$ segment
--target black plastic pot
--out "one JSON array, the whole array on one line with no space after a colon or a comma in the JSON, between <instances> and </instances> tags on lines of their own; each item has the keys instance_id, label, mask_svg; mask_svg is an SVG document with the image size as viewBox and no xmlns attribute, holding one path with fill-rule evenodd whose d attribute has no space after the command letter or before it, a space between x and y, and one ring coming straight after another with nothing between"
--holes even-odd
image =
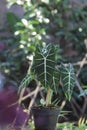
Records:
<instances>
[{"instance_id":1,"label":"black plastic pot","mask_svg":"<svg viewBox=\"0 0 87 130\"><path fill-rule=\"evenodd\" d=\"M60 111L58 108L53 108L55 107L50 108L38 107L34 107L30 110L32 110L32 113L34 117L35 129L36 130L55 130L56 128L57 118Z\"/></svg>"}]
</instances>

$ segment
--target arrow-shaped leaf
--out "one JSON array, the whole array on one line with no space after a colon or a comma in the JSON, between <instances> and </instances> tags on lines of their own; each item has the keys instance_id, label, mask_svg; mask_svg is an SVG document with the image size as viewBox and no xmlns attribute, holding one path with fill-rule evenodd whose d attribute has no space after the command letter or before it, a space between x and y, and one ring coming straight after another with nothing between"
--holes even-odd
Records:
<instances>
[{"instance_id":1,"label":"arrow-shaped leaf","mask_svg":"<svg viewBox=\"0 0 87 130\"><path fill-rule=\"evenodd\" d=\"M63 86L62 85L63 89L63 90L67 99L70 100L72 95L75 84L75 76L74 69L72 65L73 64L68 64L67 68L64 64L61 64L61 79Z\"/></svg>"}]
</instances>

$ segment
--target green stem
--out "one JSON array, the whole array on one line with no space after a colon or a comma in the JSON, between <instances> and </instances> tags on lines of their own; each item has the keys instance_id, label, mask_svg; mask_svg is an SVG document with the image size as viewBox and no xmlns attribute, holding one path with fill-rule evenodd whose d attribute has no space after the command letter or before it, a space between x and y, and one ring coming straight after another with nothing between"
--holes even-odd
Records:
<instances>
[{"instance_id":1,"label":"green stem","mask_svg":"<svg viewBox=\"0 0 87 130\"><path fill-rule=\"evenodd\" d=\"M53 92L51 88L49 87L47 92L46 101L46 106L49 106L51 103Z\"/></svg>"}]
</instances>

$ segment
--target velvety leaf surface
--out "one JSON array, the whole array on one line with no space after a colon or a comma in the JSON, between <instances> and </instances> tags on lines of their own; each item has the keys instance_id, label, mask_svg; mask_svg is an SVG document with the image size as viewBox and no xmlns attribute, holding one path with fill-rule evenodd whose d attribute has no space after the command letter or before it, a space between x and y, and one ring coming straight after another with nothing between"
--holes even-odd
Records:
<instances>
[{"instance_id":1,"label":"velvety leaf surface","mask_svg":"<svg viewBox=\"0 0 87 130\"><path fill-rule=\"evenodd\" d=\"M64 64L61 64L61 79L63 86L63 90L67 99L70 100L73 92L73 90L75 86L75 75L73 66L70 64L69 63L67 68Z\"/></svg>"},{"instance_id":2,"label":"velvety leaf surface","mask_svg":"<svg viewBox=\"0 0 87 130\"><path fill-rule=\"evenodd\" d=\"M55 56L56 57L55 51L55 47L53 45L49 44L49 45L43 48L37 47L36 50L34 58L33 69L35 72L36 75L37 73L37 78L45 88L51 87L53 90L54 85L52 84L57 82L53 81L56 79L53 79L54 75L57 75L58 78L58 73L54 72L58 70L55 70L56 62Z\"/></svg>"}]
</instances>

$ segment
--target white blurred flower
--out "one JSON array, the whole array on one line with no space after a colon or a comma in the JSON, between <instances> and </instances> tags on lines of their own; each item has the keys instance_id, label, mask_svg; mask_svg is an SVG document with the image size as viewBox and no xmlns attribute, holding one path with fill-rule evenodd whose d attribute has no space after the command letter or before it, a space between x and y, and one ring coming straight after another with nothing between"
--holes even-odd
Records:
<instances>
[{"instance_id":1,"label":"white blurred flower","mask_svg":"<svg viewBox=\"0 0 87 130\"><path fill-rule=\"evenodd\" d=\"M37 33L36 32L32 32L32 35L36 35Z\"/></svg>"},{"instance_id":2,"label":"white blurred flower","mask_svg":"<svg viewBox=\"0 0 87 130\"><path fill-rule=\"evenodd\" d=\"M28 21L25 19L23 19L21 20L24 25L27 26L28 26Z\"/></svg>"},{"instance_id":3,"label":"white blurred flower","mask_svg":"<svg viewBox=\"0 0 87 130\"><path fill-rule=\"evenodd\" d=\"M17 0L17 4L22 5L23 3L23 1L21 0Z\"/></svg>"},{"instance_id":4,"label":"white blurred flower","mask_svg":"<svg viewBox=\"0 0 87 130\"><path fill-rule=\"evenodd\" d=\"M20 48L24 48L24 44L23 46L21 43Z\"/></svg>"},{"instance_id":5,"label":"white blurred flower","mask_svg":"<svg viewBox=\"0 0 87 130\"><path fill-rule=\"evenodd\" d=\"M81 27L78 29L80 33L81 31L82 33L83 29Z\"/></svg>"},{"instance_id":6,"label":"white blurred flower","mask_svg":"<svg viewBox=\"0 0 87 130\"><path fill-rule=\"evenodd\" d=\"M19 31L17 31L13 34L15 35L19 35Z\"/></svg>"},{"instance_id":7,"label":"white blurred flower","mask_svg":"<svg viewBox=\"0 0 87 130\"><path fill-rule=\"evenodd\" d=\"M49 0L40 0L45 3L49 3Z\"/></svg>"},{"instance_id":8,"label":"white blurred flower","mask_svg":"<svg viewBox=\"0 0 87 130\"><path fill-rule=\"evenodd\" d=\"M50 21L48 18L44 18L44 22L47 23L51 22Z\"/></svg>"},{"instance_id":9,"label":"white blurred flower","mask_svg":"<svg viewBox=\"0 0 87 130\"><path fill-rule=\"evenodd\" d=\"M37 34L36 37L37 39L41 40L42 38L40 34Z\"/></svg>"},{"instance_id":10,"label":"white blurred flower","mask_svg":"<svg viewBox=\"0 0 87 130\"><path fill-rule=\"evenodd\" d=\"M28 57L27 55L27 59L31 61L33 60L33 55L29 55Z\"/></svg>"}]
</instances>

